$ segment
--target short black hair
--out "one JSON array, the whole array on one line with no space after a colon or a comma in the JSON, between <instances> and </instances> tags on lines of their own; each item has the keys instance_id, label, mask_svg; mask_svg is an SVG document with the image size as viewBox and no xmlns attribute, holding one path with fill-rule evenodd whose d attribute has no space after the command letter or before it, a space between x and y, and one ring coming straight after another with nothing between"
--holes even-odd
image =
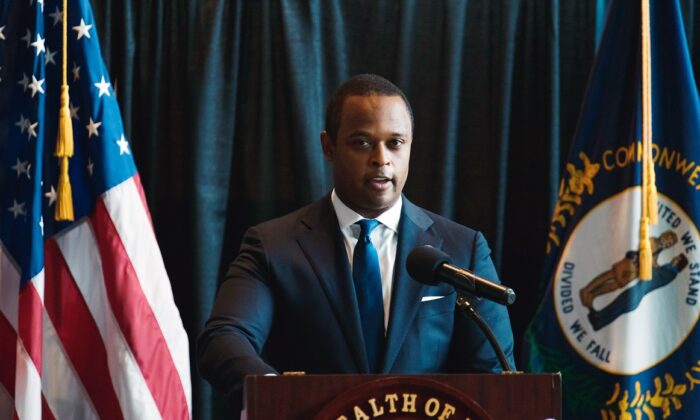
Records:
<instances>
[{"instance_id":1,"label":"short black hair","mask_svg":"<svg viewBox=\"0 0 700 420\"><path fill-rule=\"evenodd\" d=\"M411 121L411 127L413 128L414 123L412 110L407 98L401 89L383 77L373 74L359 74L348 79L335 90L327 105L325 119L325 130L331 139L335 141L340 124L342 109L345 99L349 96L367 96L371 95L388 96L399 96L403 101L409 114Z\"/></svg>"}]
</instances>

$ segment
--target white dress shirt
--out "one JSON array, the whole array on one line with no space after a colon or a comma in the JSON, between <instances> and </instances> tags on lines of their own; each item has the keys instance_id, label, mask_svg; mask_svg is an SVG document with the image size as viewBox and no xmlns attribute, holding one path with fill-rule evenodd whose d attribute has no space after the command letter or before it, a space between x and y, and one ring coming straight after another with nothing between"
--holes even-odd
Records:
<instances>
[{"instance_id":1,"label":"white dress shirt","mask_svg":"<svg viewBox=\"0 0 700 420\"><path fill-rule=\"evenodd\" d=\"M381 275L384 312L384 324L386 332L388 324L392 290L395 261L398 241L398 227L400 220L402 205L402 197L400 196L396 203L382 214L374 219L381 223L370 233L371 241L378 253ZM343 238L351 270L352 270L354 248L360 234L360 226L355 223L365 218L351 209L341 201L334 189L331 194L331 199Z\"/></svg>"}]
</instances>

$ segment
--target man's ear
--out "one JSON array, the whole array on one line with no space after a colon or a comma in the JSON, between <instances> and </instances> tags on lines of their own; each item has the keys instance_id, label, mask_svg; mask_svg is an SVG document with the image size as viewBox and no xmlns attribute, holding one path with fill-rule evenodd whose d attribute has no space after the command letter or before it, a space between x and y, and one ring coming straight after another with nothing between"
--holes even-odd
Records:
<instances>
[{"instance_id":1,"label":"man's ear","mask_svg":"<svg viewBox=\"0 0 700 420\"><path fill-rule=\"evenodd\" d=\"M325 159L332 162L334 155L335 145L329 134L325 131L320 132L320 138L321 144Z\"/></svg>"}]
</instances>

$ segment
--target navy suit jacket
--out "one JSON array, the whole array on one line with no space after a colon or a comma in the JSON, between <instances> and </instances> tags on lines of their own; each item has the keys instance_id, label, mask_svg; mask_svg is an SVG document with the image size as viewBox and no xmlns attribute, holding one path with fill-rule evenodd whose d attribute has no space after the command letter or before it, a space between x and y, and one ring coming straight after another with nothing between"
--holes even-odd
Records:
<instances>
[{"instance_id":1,"label":"navy suit jacket","mask_svg":"<svg viewBox=\"0 0 700 420\"><path fill-rule=\"evenodd\" d=\"M347 255L330 198L326 196L315 203L282 217L249 229L219 291L209 320L198 342L198 363L201 374L218 389L225 392L237 391L245 375L297 371L309 373L369 373L356 297ZM420 284L408 275L405 265L406 256L417 245L432 245L452 256L456 265L469 268L486 279L498 281L485 238L479 233L414 205L404 197L398 235L398 245L388 328L381 372L409 374L452 372L496 372L501 370L497 357L484 336L474 323L455 313L456 293L450 285L431 286ZM474 307L490 325L513 366L513 338L507 311L503 306L484 300L474 299ZM425 301L423 297L444 297Z\"/></svg>"}]
</instances>

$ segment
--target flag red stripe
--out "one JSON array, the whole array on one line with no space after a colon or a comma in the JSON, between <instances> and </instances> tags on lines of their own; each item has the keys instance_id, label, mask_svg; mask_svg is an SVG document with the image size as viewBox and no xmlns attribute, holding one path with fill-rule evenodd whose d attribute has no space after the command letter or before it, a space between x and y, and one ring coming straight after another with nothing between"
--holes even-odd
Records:
<instances>
[{"instance_id":1,"label":"flag red stripe","mask_svg":"<svg viewBox=\"0 0 700 420\"><path fill-rule=\"evenodd\" d=\"M42 303L39 295L32 282L28 282L20 287L19 299L18 328L20 338L39 375L41 375L42 359L42 350L43 312Z\"/></svg>"},{"instance_id":2,"label":"flag red stripe","mask_svg":"<svg viewBox=\"0 0 700 420\"><path fill-rule=\"evenodd\" d=\"M125 338L129 345L162 416L169 419L189 418L189 411L182 384L171 355L156 318L142 290L134 269L118 233L103 201L98 199L94 213L90 217L101 257L107 294L112 310Z\"/></svg>"},{"instance_id":3,"label":"flag red stripe","mask_svg":"<svg viewBox=\"0 0 700 420\"><path fill-rule=\"evenodd\" d=\"M45 398L43 394L42 395L42 420L54 420L56 419Z\"/></svg>"},{"instance_id":4,"label":"flag red stripe","mask_svg":"<svg viewBox=\"0 0 700 420\"><path fill-rule=\"evenodd\" d=\"M0 381L12 398L14 397L15 383L17 337L17 335L12 326L6 318L4 314L0 313L0 355L2 355L2 361L0 364Z\"/></svg>"},{"instance_id":5,"label":"flag red stripe","mask_svg":"<svg viewBox=\"0 0 700 420\"><path fill-rule=\"evenodd\" d=\"M118 399L111 381L106 350L97 326L93 319L86 303L72 276L54 238L45 241L45 294L44 305L66 353L100 417L119 419L123 418Z\"/></svg>"}]
</instances>

